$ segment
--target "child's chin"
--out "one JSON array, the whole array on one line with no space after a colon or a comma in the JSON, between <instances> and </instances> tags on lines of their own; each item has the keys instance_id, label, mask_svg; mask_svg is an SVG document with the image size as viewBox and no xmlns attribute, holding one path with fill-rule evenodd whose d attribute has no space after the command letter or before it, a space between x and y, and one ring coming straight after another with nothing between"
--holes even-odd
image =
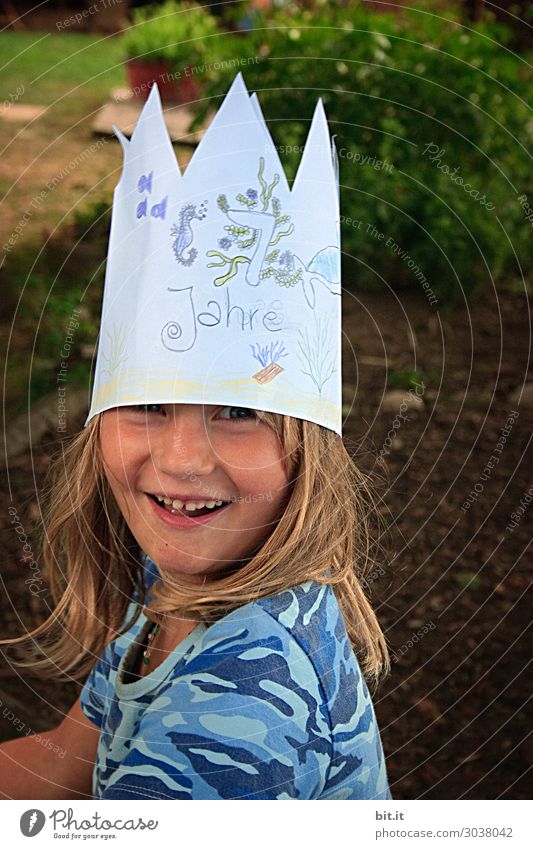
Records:
<instances>
[{"instance_id":1,"label":"child's chin","mask_svg":"<svg viewBox=\"0 0 533 849\"><path fill-rule=\"evenodd\" d=\"M204 565L196 565L189 563L187 565L178 563L167 558L160 559L157 565L160 573L163 578L174 579L182 581L186 583L194 583L202 584L206 575L210 572L209 568Z\"/></svg>"}]
</instances>

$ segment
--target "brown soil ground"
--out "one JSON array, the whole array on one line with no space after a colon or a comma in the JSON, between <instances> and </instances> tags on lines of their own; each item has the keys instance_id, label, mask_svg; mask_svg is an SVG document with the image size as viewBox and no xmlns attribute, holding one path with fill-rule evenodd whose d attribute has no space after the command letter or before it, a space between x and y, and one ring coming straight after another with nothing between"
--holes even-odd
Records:
<instances>
[{"instance_id":1,"label":"brown soil ground","mask_svg":"<svg viewBox=\"0 0 533 849\"><path fill-rule=\"evenodd\" d=\"M393 668L373 696L387 758L392 793L396 799L527 799L532 749L527 722L530 609L524 597L531 577L526 555L529 539L527 510L512 531L509 524L531 486L530 448L532 409L512 397L528 376L530 345L529 305L525 297L489 295L470 305L463 303L444 318L419 294L346 295L344 325L346 344L344 356L345 402L353 406L344 428L347 446L357 453L361 467L371 470L384 446L387 477L381 484L382 507L390 525L390 555L371 583L372 596L391 651ZM32 595L20 542L9 523L8 507L14 506L27 535L39 519L39 493L57 435L49 431L31 450L11 460L1 488L2 550L4 633L13 635L45 615L48 594ZM76 698L80 685L36 680L6 664L0 674L0 739L53 727ZM389 448L387 438L399 409L383 404L388 372L414 367L432 376L423 395L423 407L407 414ZM479 491L467 512L461 507L474 487ZM493 455L499 459L487 473L486 467ZM513 410L519 413L505 429Z\"/></svg>"}]
</instances>

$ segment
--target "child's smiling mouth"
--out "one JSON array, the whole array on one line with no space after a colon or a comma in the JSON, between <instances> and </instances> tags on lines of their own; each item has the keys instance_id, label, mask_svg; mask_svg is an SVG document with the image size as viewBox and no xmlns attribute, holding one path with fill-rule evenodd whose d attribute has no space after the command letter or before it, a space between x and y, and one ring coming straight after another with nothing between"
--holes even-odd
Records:
<instances>
[{"instance_id":1,"label":"child's smiling mouth","mask_svg":"<svg viewBox=\"0 0 533 849\"><path fill-rule=\"evenodd\" d=\"M209 520L212 516L230 506L230 501L202 499L198 497L194 499L189 496L185 496L181 498L157 495L147 492L146 494L153 505L157 515L162 519L175 526L188 527L200 524L202 520Z\"/></svg>"}]
</instances>

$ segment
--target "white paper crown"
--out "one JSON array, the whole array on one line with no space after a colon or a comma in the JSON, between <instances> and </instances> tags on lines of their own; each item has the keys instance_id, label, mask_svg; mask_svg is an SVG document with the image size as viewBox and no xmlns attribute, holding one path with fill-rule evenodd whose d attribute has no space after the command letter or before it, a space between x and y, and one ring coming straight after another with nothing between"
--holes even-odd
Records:
<instances>
[{"instance_id":1,"label":"white paper crown","mask_svg":"<svg viewBox=\"0 0 533 849\"><path fill-rule=\"evenodd\" d=\"M159 93L154 84L130 141L115 128L124 150L123 173L115 189L99 343L91 408L86 423L97 413L116 406L153 403L229 404L294 416L316 422L341 434L341 323L340 228L337 161L321 100L317 104L296 178L291 190L255 94L249 95L239 73L182 176L163 118Z\"/></svg>"}]
</instances>

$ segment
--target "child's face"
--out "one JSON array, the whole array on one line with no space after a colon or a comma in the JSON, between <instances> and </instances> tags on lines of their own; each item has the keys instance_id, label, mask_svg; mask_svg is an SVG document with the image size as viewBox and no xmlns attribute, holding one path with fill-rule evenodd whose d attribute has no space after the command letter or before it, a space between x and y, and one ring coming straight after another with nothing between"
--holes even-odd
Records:
<instances>
[{"instance_id":1,"label":"child's face","mask_svg":"<svg viewBox=\"0 0 533 849\"><path fill-rule=\"evenodd\" d=\"M119 507L131 531L141 548L159 567L198 581L204 573L214 572L245 557L271 534L288 495L289 483L282 465L281 447L273 430L249 408L186 404L150 404L115 408L101 414L100 443L106 476ZM152 496L166 497L187 502L228 502L205 517L175 504L170 512Z\"/></svg>"}]
</instances>

